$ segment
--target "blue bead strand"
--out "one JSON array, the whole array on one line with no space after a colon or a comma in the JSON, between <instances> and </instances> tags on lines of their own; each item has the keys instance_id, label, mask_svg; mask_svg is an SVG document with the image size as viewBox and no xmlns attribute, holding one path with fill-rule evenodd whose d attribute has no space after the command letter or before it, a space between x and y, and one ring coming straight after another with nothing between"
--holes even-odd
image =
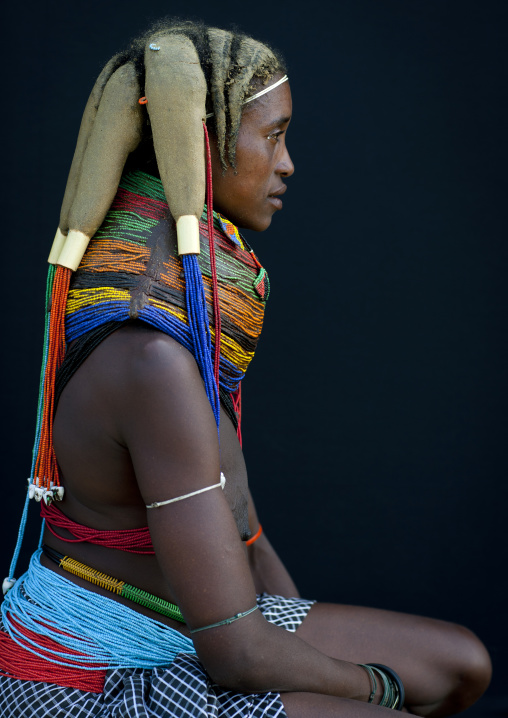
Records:
<instances>
[{"instance_id":1,"label":"blue bead strand","mask_svg":"<svg viewBox=\"0 0 508 718\"><path fill-rule=\"evenodd\" d=\"M42 361L39 384L39 392L37 410L36 426L30 474L30 480L34 480L35 465L39 448L41 433L41 427L43 408L44 393L43 392L48 353L50 316L49 309L56 268L52 265L49 265L46 284L45 307L45 327L43 343ZM16 544L10 566L8 580L11 581L15 580L16 569L19 558L26 528L29 504L28 488L19 528Z\"/></svg>"},{"instance_id":2,"label":"blue bead strand","mask_svg":"<svg viewBox=\"0 0 508 718\"><path fill-rule=\"evenodd\" d=\"M192 640L167 625L146 616L116 601L81 587L40 564L41 549L32 556L29 569L7 594L1 609L5 629L13 640L27 650L56 664L75 667L77 662L83 670L95 670L126 667L152 668L170 664L180 652L196 655ZM50 638L58 643L61 650L39 646L37 642L37 636ZM32 639L23 634L10 620L11 615L20 627L36 635ZM76 657L75 651L81 655Z\"/></svg>"},{"instance_id":3,"label":"blue bead strand","mask_svg":"<svg viewBox=\"0 0 508 718\"><path fill-rule=\"evenodd\" d=\"M220 415L218 389L215 381L212 354L211 340L203 281L196 255L182 255L184 269L186 290L186 300L189 324L192 336L194 348L193 353L199 367L205 386L205 390L213 411L218 428Z\"/></svg>"}]
</instances>

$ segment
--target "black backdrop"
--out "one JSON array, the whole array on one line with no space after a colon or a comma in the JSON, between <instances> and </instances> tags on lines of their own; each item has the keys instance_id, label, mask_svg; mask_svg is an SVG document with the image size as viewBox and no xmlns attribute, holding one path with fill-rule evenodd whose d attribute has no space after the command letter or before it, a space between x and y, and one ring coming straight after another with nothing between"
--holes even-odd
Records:
<instances>
[{"instance_id":1,"label":"black backdrop","mask_svg":"<svg viewBox=\"0 0 508 718\"><path fill-rule=\"evenodd\" d=\"M4 429L1 434L4 475L2 538L5 575L12 550L30 462L42 337L45 262L58 220L60 203L84 104L102 64L150 21L168 12L224 25L232 23L283 50L289 64L295 111L287 140L296 168L283 208L266 234L248 235L270 274L273 289L259 350L244 384L244 443L251 482L263 525L296 579L303 595L324 600L371 605L439 617L467 624L488 644L496 667L492 692L501 715L508 715L507 681L506 510L506 294L507 242L500 202L506 202L506 58L508 3L498 0L354 0L244 4L224 0L220 3L116 0L72 3L58 2L11 4L4 17L3 164L3 229ZM34 510L26 553L36 542L37 514Z\"/></svg>"}]
</instances>

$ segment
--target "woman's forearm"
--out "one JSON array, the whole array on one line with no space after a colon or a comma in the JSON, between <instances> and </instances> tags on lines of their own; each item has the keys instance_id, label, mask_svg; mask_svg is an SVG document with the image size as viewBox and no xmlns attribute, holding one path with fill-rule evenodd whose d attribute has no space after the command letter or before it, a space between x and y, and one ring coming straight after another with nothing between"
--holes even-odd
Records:
<instances>
[{"instance_id":1,"label":"woman's forearm","mask_svg":"<svg viewBox=\"0 0 508 718\"><path fill-rule=\"evenodd\" d=\"M265 592L273 595L277 595L285 597L299 597L300 595L296 586L286 568L272 546L264 533L263 533L255 543L247 547L247 551L250 569L252 574L257 593L261 593Z\"/></svg>"},{"instance_id":2,"label":"woman's forearm","mask_svg":"<svg viewBox=\"0 0 508 718\"><path fill-rule=\"evenodd\" d=\"M257 593L267 593L287 597L299 597L299 592L289 573L263 531L259 537L250 545L246 549L251 572ZM252 536L257 535L260 525L252 495L249 490L249 526Z\"/></svg>"},{"instance_id":3,"label":"woman's forearm","mask_svg":"<svg viewBox=\"0 0 508 718\"><path fill-rule=\"evenodd\" d=\"M200 636L198 643L198 653L212 679L225 688L247 692L310 692L364 701L368 701L371 690L370 681L365 670L351 663L330 658L315 649L292 633L268 623L259 615L241 619L245 622L243 626L235 624L219 629L223 636ZM226 650L217 650L219 641ZM225 640L227 631L229 640Z\"/></svg>"}]
</instances>

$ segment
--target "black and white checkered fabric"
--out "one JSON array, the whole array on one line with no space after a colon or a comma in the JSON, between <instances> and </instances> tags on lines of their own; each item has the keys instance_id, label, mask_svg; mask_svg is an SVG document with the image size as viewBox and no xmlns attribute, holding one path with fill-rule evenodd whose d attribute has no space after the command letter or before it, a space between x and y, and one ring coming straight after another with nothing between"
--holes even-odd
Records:
<instances>
[{"instance_id":1,"label":"black and white checkered fabric","mask_svg":"<svg viewBox=\"0 0 508 718\"><path fill-rule=\"evenodd\" d=\"M267 621L287 630L294 633L307 615L311 607L316 602L311 600L291 598L284 598L280 596L275 596L264 593L257 596L257 604L261 612Z\"/></svg>"},{"instance_id":2,"label":"black and white checkered fabric","mask_svg":"<svg viewBox=\"0 0 508 718\"><path fill-rule=\"evenodd\" d=\"M279 693L243 694L223 689L212 684L197 656L181 653L169 667L149 669L116 669L107 672L103 694L96 694L46 683L23 681L0 676L0 717L5 718L282 718L286 716ZM263 594L258 597L258 606L267 620L289 631L295 631L307 614L314 602L301 599L289 599Z\"/></svg>"}]
</instances>

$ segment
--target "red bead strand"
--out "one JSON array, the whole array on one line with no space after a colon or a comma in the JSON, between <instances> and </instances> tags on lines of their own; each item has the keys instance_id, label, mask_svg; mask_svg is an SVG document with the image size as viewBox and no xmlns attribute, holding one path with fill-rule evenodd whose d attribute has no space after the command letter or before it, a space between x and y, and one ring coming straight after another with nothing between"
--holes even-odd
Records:
<instances>
[{"instance_id":1,"label":"red bead strand","mask_svg":"<svg viewBox=\"0 0 508 718\"><path fill-rule=\"evenodd\" d=\"M215 381L218 389L219 385L220 355L221 331L221 322L218 292L218 287L213 226L213 196L212 173L211 156L208 132L205 123L203 123L205 139L206 155L206 188L207 214L209 241L209 247L212 282L215 337L214 370Z\"/></svg>"}]
</instances>

